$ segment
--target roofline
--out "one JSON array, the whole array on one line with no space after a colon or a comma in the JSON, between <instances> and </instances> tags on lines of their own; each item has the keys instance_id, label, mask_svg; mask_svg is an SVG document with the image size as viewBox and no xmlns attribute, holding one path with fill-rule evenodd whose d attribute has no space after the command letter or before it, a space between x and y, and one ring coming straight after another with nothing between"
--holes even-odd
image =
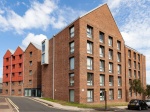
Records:
<instances>
[{"instance_id":1,"label":"roofline","mask_svg":"<svg viewBox=\"0 0 150 112\"><path fill-rule=\"evenodd\" d=\"M124 46L126 47L140 54L141 54L140 52L126 45ZM142 54L142 55L143 55L144 54Z\"/></svg>"}]
</instances>

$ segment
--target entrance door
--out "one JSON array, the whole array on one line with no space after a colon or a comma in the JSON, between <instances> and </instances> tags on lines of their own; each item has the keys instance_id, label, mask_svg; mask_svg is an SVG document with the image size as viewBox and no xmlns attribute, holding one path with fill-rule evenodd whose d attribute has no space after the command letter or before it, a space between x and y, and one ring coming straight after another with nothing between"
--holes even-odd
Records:
<instances>
[{"instance_id":1,"label":"entrance door","mask_svg":"<svg viewBox=\"0 0 150 112\"><path fill-rule=\"evenodd\" d=\"M70 99L69 97L70 101L70 102L74 102L74 90L69 90Z\"/></svg>"}]
</instances>

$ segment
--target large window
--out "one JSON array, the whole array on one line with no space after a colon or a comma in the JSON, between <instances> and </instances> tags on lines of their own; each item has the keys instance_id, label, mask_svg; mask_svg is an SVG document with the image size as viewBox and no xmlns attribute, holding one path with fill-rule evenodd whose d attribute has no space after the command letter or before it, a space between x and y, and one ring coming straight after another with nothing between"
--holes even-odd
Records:
<instances>
[{"instance_id":1,"label":"large window","mask_svg":"<svg viewBox=\"0 0 150 112\"><path fill-rule=\"evenodd\" d=\"M70 36L71 38L74 37L74 26L73 26L69 29L70 31Z\"/></svg>"},{"instance_id":2,"label":"large window","mask_svg":"<svg viewBox=\"0 0 150 112\"><path fill-rule=\"evenodd\" d=\"M93 89L88 89L87 92L87 102L93 102Z\"/></svg>"},{"instance_id":3,"label":"large window","mask_svg":"<svg viewBox=\"0 0 150 112\"><path fill-rule=\"evenodd\" d=\"M113 46L113 38L109 36L108 40L108 44L109 46Z\"/></svg>"},{"instance_id":4,"label":"large window","mask_svg":"<svg viewBox=\"0 0 150 112\"><path fill-rule=\"evenodd\" d=\"M118 74L121 74L121 65L118 65Z\"/></svg>"},{"instance_id":5,"label":"large window","mask_svg":"<svg viewBox=\"0 0 150 112\"><path fill-rule=\"evenodd\" d=\"M109 62L109 73L113 73L113 63Z\"/></svg>"},{"instance_id":6,"label":"large window","mask_svg":"<svg viewBox=\"0 0 150 112\"><path fill-rule=\"evenodd\" d=\"M121 86L122 84L122 82L121 77L118 77L118 86Z\"/></svg>"},{"instance_id":7,"label":"large window","mask_svg":"<svg viewBox=\"0 0 150 112\"><path fill-rule=\"evenodd\" d=\"M109 59L112 60L113 58L113 50L109 49Z\"/></svg>"},{"instance_id":8,"label":"large window","mask_svg":"<svg viewBox=\"0 0 150 112\"><path fill-rule=\"evenodd\" d=\"M115 90L111 89L109 91L109 100L113 100L114 98L114 91Z\"/></svg>"},{"instance_id":9,"label":"large window","mask_svg":"<svg viewBox=\"0 0 150 112\"><path fill-rule=\"evenodd\" d=\"M105 89L100 89L100 101L104 101L105 99Z\"/></svg>"},{"instance_id":10,"label":"large window","mask_svg":"<svg viewBox=\"0 0 150 112\"><path fill-rule=\"evenodd\" d=\"M87 26L87 37L92 38L92 34L93 28L91 26Z\"/></svg>"},{"instance_id":11,"label":"large window","mask_svg":"<svg viewBox=\"0 0 150 112\"><path fill-rule=\"evenodd\" d=\"M99 53L100 51L100 57L104 57L104 46L100 46Z\"/></svg>"},{"instance_id":12,"label":"large window","mask_svg":"<svg viewBox=\"0 0 150 112\"><path fill-rule=\"evenodd\" d=\"M101 43L104 43L104 33L102 32L100 32L99 39Z\"/></svg>"},{"instance_id":13,"label":"large window","mask_svg":"<svg viewBox=\"0 0 150 112\"><path fill-rule=\"evenodd\" d=\"M117 61L120 62L121 62L121 53L118 52L117 55Z\"/></svg>"},{"instance_id":14,"label":"large window","mask_svg":"<svg viewBox=\"0 0 150 112\"><path fill-rule=\"evenodd\" d=\"M88 70L92 70L93 69L92 62L93 64L93 59L89 57L87 57L87 68Z\"/></svg>"},{"instance_id":15,"label":"large window","mask_svg":"<svg viewBox=\"0 0 150 112\"><path fill-rule=\"evenodd\" d=\"M87 73L87 84L88 86L92 86L93 84L93 74L91 73Z\"/></svg>"},{"instance_id":16,"label":"large window","mask_svg":"<svg viewBox=\"0 0 150 112\"><path fill-rule=\"evenodd\" d=\"M122 97L122 90L120 89L118 89L118 99L121 99Z\"/></svg>"},{"instance_id":17,"label":"large window","mask_svg":"<svg viewBox=\"0 0 150 112\"><path fill-rule=\"evenodd\" d=\"M70 73L72 74L69 74L69 84L70 86L74 86L74 73Z\"/></svg>"},{"instance_id":18,"label":"large window","mask_svg":"<svg viewBox=\"0 0 150 112\"><path fill-rule=\"evenodd\" d=\"M101 74L100 77L100 86L105 86L105 76Z\"/></svg>"},{"instance_id":19,"label":"large window","mask_svg":"<svg viewBox=\"0 0 150 112\"><path fill-rule=\"evenodd\" d=\"M92 42L89 42L88 40L87 45L87 53L92 54Z\"/></svg>"},{"instance_id":20,"label":"large window","mask_svg":"<svg viewBox=\"0 0 150 112\"><path fill-rule=\"evenodd\" d=\"M70 52L71 54L74 53L74 42L71 42L70 45Z\"/></svg>"},{"instance_id":21,"label":"large window","mask_svg":"<svg viewBox=\"0 0 150 112\"><path fill-rule=\"evenodd\" d=\"M113 86L113 76L109 76L109 86Z\"/></svg>"},{"instance_id":22,"label":"large window","mask_svg":"<svg viewBox=\"0 0 150 112\"><path fill-rule=\"evenodd\" d=\"M73 70L74 68L74 57L70 58L70 70Z\"/></svg>"},{"instance_id":23,"label":"large window","mask_svg":"<svg viewBox=\"0 0 150 112\"><path fill-rule=\"evenodd\" d=\"M119 41L117 41L117 49L120 50L121 50L121 42Z\"/></svg>"},{"instance_id":24,"label":"large window","mask_svg":"<svg viewBox=\"0 0 150 112\"><path fill-rule=\"evenodd\" d=\"M100 71L102 71L103 73L105 64L104 60L100 60Z\"/></svg>"}]
</instances>

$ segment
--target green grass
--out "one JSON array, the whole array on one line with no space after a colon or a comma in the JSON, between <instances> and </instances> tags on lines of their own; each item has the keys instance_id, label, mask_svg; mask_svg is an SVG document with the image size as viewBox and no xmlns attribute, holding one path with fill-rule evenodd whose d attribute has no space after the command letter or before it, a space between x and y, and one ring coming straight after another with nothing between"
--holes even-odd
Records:
<instances>
[{"instance_id":1,"label":"green grass","mask_svg":"<svg viewBox=\"0 0 150 112\"><path fill-rule=\"evenodd\" d=\"M104 108L105 106L105 104L89 104L91 103L87 104L82 104L69 102L57 100L54 100L50 98L41 98L41 99L53 102L58 103L62 105L68 106L72 106L82 108ZM126 102L121 102L117 103L118 102L114 103L108 103L107 105L108 107L119 106L127 106L128 103Z\"/></svg>"}]
</instances>

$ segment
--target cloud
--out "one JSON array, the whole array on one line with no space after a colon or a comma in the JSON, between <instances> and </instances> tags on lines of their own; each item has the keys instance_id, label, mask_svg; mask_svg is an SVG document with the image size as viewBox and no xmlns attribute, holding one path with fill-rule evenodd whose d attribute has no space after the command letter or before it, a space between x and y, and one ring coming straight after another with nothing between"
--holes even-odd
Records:
<instances>
[{"instance_id":1,"label":"cloud","mask_svg":"<svg viewBox=\"0 0 150 112\"><path fill-rule=\"evenodd\" d=\"M27 30L34 29L39 29L46 30L49 26L53 27L51 28L60 29L64 27L70 22L78 16L83 13L83 11L77 10L75 10L69 7L63 6L61 7L59 6L57 1L51 0L44 0L44 2L42 3L35 1L31 2L31 6L26 10L23 16L22 16L18 14L12 10L5 7L5 10L1 10L0 11L1 12L3 12L5 11L5 15L3 15L0 13L0 18L1 16L0 23L3 25L0 25L0 29L3 31L11 30L15 30L17 33L21 34L24 30L29 29ZM19 6L20 4L20 2L15 3Z\"/></svg>"},{"instance_id":2,"label":"cloud","mask_svg":"<svg viewBox=\"0 0 150 112\"><path fill-rule=\"evenodd\" d=\"M26 48L29 44L31 42L35 43L36 44L41 45L41 43L44 39L48 39L47 38L46 36L42 34L36 35L32 33L29 33L22 42L22 47Z\"/></svg>"}]
</instances>

